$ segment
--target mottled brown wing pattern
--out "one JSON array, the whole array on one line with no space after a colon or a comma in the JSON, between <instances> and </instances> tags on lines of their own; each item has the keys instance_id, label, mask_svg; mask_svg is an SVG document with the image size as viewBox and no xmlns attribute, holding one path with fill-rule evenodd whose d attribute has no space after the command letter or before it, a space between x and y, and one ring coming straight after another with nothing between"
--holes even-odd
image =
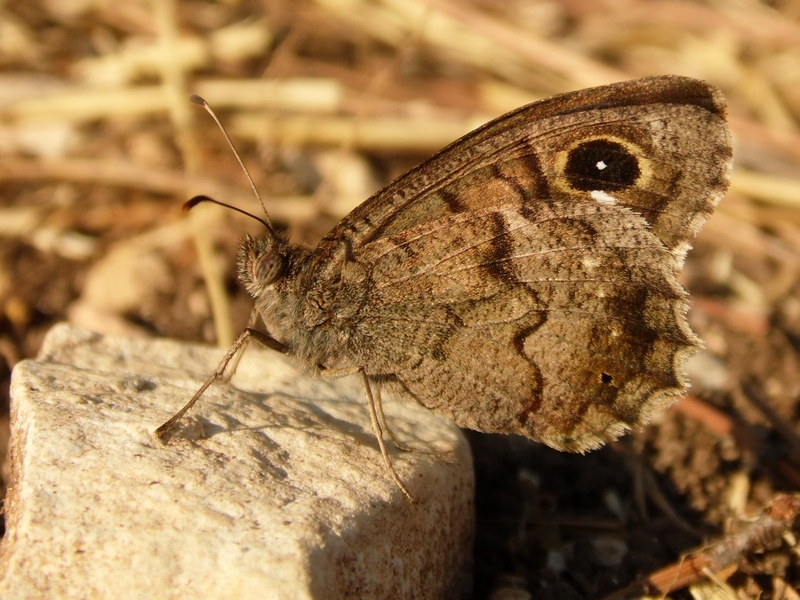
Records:
<instances>
[{"instance_id":1,"label":"mottled brown wing pattern","mask_svg":"<svg viewBox=\"0 0 800 600\"><path fill-rule=\"evenodd\" d=\"M673 366L674 354L694 345L694 337L673 313L685 310L684 294L672 274L668 253L647 229L645 223L625 209L611 210L589 204L550 202L533 214L510 209L469 213L448 227L471 241L455 251L444 251L435 226L421 226L431 232L408 241L403 234L369 245L382 253L375 261L370 293L354 329L374 343L367 372L392 373L423 404L453 419L457 424L478 430L523 434L562 449L586 449L620 433L619 423L635 424L655 389L682 387Z\"/></svg>"},{"instance_id":2,"label":"mottled brown wing pattern","mask_svg":"<svg viewBox=\"0 0 800 600\"><path fill-rule=\"evenodd\" d=\"M686 387L682 365L699 345L686 320L687 296L677 279L688 245L726 191L732 153L720 93L702 83L681 78L663 77L579 92L531 105L485 126L452 145L357 208L324 239L310 260L315 265L302 285L304 294L326 298L305 314L305 322L313 325L317 351L334 338L346 343L330 344L315 356L330 367L360 366L376 381L394 383L424 405L469 428L490 432L519 433L561 449L582 451L593 448L648 420L651 413L671 403Z\"/></svg>"}]
</instances>

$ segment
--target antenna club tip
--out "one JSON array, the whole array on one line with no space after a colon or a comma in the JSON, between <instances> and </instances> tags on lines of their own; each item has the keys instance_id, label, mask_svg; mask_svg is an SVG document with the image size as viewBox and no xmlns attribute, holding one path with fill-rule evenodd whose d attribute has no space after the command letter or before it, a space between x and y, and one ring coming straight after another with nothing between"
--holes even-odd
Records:
<instances>
[{"instance_id":1,"label":"antenna club tip","mask_svg":"<svg viewBox=\"0 0 800 600\"><path fill-rule=\"evenodd\" d=\"M188 200L183 204L182 209L184 213L188 212L197 205L203 202L209 201L214 202L214 200L202 195L198 195Z\"/></svg>"},{"instance_id":2,"label":"antenna club tip","mask_svg":"<svg viewBox=\"0 0 800 600\"><path fill-rule=\"evenodd\" d=\"M206 106L207 104L206 100L200 96L194 94L190 96L190 101L198 105L202 106Z\"/></svg>"}]
</instances>

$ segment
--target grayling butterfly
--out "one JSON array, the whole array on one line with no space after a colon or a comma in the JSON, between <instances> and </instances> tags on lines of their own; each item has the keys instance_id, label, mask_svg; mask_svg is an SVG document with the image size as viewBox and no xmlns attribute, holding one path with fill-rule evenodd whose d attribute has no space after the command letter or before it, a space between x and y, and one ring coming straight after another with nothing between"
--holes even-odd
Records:
<instances>
[{"instance_id":1,"label":"grayling butterfly","mask_svg":"<svg viewBox=\"0 0 800 600\"><path fill-rule=\"evenodd\" d=\"M536 102L496 119L461 138L369 198L347 216L313 249L290 243L264 219L265 232L258 240L245 235L239 251L239 275L268 331L243 331L215 372L182 411L157 430L162 439L251 338L293 357L304 370L333 377L356 373L363 380L375 433L391 476L407 496L412 497L392 468L385 446L380 390L389 387L470 430L519 434L561 450L588 451L648 421L652 414L674 402L687 388L683 364L700 346L686 319L688 298L678 279L689 245L727 190L733 155L722 94L710 84L682 77L664 75L574 92Z\"/></svg>"}]
</instances>

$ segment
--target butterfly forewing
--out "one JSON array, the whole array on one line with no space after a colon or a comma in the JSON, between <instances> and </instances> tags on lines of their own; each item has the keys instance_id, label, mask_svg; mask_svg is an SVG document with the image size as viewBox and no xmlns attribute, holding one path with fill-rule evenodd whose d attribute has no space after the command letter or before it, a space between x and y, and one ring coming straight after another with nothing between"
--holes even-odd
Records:
<instances>
[{"instance_id":1,"label":"butterfly forewing","mask_svg":"<svg viewBox=\"0 0 800 600\"><path fill-rule=\"evenodd\" d=\"M726 191L730 175L732 151L730 135L725 122L725 103L720 91L700 81L674 75L641 79L565 94L533 103L496 119L461 138L386 187L351 212L321 242L320 249L347 239L352 248L455 212L508 202L508 196L497 188L512 184L525 171L548 175L534 179L535 187L521 190L528 198L541 200L553 196L549 184L570 185L562 179L565 158L583 142L607 135L636 149L644 169L654 162L654 170L644 174L660 180L658 187L650 189L641 184L636 187L646 193L645 197L626 198L637 212L660 211L665 222L658 223L656 218L649 220L669 249L694 237ZM499 180L479 176L482 187L471 187L472 181L457 183L477 171L499 174ZM513 158L520 163L510 168Z\"/></svg>"}]
</instances>

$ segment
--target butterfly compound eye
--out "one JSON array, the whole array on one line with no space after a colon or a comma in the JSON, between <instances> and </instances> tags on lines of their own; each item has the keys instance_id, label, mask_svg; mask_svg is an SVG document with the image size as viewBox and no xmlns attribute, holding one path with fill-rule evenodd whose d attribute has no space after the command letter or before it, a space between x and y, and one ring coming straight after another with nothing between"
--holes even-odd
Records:
<instances>
[{"instance_id":1,"label":"butterfly compound eye","mask_svg":"<svg viewBox=\"0 0 800 600\"><path fill-rule=\"evenodd\" d=\"M253 269L253 281L263 285L268 285L280 278L284 271L285 261L283 256L274 252L266 252L256 259Z\"/></svg>"}]
</instances>

